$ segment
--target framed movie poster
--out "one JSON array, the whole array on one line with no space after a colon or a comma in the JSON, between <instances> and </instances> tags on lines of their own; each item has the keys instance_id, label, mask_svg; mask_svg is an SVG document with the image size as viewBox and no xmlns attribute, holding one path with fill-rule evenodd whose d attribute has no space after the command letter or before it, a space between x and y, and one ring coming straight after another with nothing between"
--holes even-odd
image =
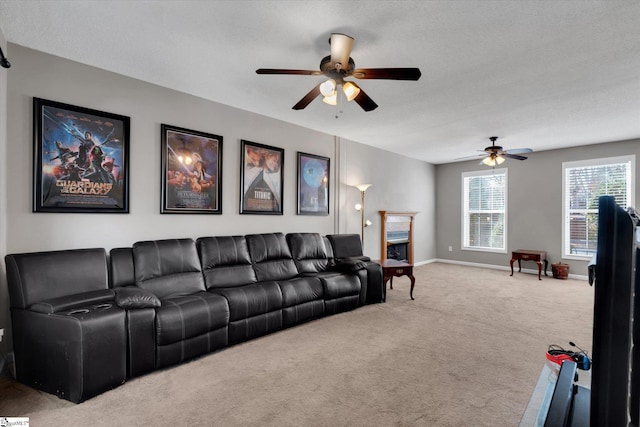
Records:
<instances>
[{"instance_id":1,"label":"framed movie poster","mask_svg":"<svg viewBox=\"0 0 640 427\"><path fill-rule=\"evenodd\" d=\"M162 190L161 213L199 213L222 214L222 136L161 124L162 156Z\"/></svg>"},{"instance_id":2,"label":"framed movie poster","mask_svg":"<svg viewBox=\"0 0 640 427\"><path fill-rule=\"evenodd\" d=\"M284 149L242 140L241 145L240 186L241 190L240 209L240 214L267 214L282 215Z\"/></svg>"},{"instance_id":3,"label":"framed movie poster","mask_svg":"<svg viewBox=\"0 0 640 427\"><path fill-rule=\"evenodd\" d=\"M329 182L330 162L330 158L299 152L298 151L297 178L297 211L298 215L329 215Z\"/></svg>"},{"instance_id":4,"label":"framed movie poster","mask_svg":"<svg viewBox=\"0 0 640 427\"><path fill-rule=\"evenodd\" d=\"M34 115L34 212L117 213L129 213L129 146L130 118L124 116L56 102L33 97Z\"/></svg>"}]
</instances>

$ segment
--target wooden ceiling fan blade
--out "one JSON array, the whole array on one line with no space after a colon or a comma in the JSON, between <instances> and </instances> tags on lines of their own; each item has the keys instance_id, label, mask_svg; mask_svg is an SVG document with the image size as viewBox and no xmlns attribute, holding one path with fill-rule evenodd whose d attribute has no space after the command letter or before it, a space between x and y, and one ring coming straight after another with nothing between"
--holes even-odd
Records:
<instances>
[{"instance_id":1,"label":"wooden ceiling fan blade","mask_svg":"<svg viewBox=\"0 0 640 427\"><path fill-rule=\"evenodd\" d=\"M403 80L408 80L417 81L421 76L420 68L358 68L353 71L353 76L359 79L380 79Z\"/></svg>"},{"instance_id":2,"label":"wooden ceiling fan blade","mask_svg":"<svg viewBox=\"0 0 640 427\"><path fill-rule=\"evenodd\" d=\"M330 38L331 60L332 64L340 63L342 69L347 69L349 66L349 60L354 42L353 38L347 35L339 33L332 33Z\"/></svg>"},{"instance_id":3,"label":"wooden ceiling fan blade","mask_svg":"<svg viewBox=\"0 0 640 427\"><path fill-rule=\"evenodd\" d=\"M320 75L324 74L320 71L314 70L308 70L286 69L270 69L262 68L256 70L257 75L258 74L285 75Z\"/></svg>"},{"instance_id":4,"label":"wooden ceiling fan blade","mask_svg":"<svg viewBox=\"0 0 640 427\"><path fill-rule=\"evenodd\" d=\"M315 87L308 93L296 104L291 108L295 110L300 110L305 108L308 105L317 97L321 95L320 88L320 86L323 83L319 84Z\"/></svg>"},{"instance_id":5,"label":"wooden ceiling fan blade","mask_svg":"<svg viewBox=\"0 0 640 427\"><path fill-rule=\"evenodd\" d=\"M361 108L365 111L371 111L377 108L378 106L361 88L360 91L358 95L354 98L354 101L359 104Z\"/></svg>"}]
</instances>

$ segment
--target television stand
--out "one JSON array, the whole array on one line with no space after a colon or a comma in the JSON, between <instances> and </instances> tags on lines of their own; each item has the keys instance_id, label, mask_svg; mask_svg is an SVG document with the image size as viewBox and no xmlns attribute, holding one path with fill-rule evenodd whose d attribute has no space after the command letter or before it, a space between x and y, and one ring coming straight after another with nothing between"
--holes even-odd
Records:
<instances>
[{"instance_id":1,"label":"television stand","mask_svg":"<svg viewBox=\"0 0 640 427\"><path fill-rule=\"evenodd\" d=\"M564 362L562 367L547 360L542 369L536 385L520 422L519 427L589 427L590 407L590 393L591 371L578 371L576 362Z\"/></svg>"}]
</instances>

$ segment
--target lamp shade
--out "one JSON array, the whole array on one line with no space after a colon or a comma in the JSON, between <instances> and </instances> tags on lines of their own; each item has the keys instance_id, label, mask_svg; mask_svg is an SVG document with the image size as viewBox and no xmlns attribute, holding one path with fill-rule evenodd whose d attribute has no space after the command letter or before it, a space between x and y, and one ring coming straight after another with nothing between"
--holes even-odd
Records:
<instances>
[{"instance_id":1,"label":"lamp shade","mask_svg":"<svg viewBox=\"0 0 640 427\"><path fill-rule=\"evenodd\" d=\"M491 156L487 157L481 162L485 164L485 165L493 167L493 166L500 165L505 161L505 158L497 155L494 156Z\"/></svg>"},{"instance_id":2,"label":"lamp shade","mask_svg":"<svg viewBox=\"0 0 640 427\"><path fill-rule=\"evenodd\" d=\"M351 82L345 82L342 86L343 91L348 101L351 101L357 97L360 92L360 88L358 86Z\"/></svg>"},{"instance_id":3,"label":"lamp shade","mask_svg":"<svg viewBox=\"0 0 640 427\"><path fill-rule=\"evenodd\" d=\"M320 85L320 91L323 96L328 97L335 95L336 82L332 79L329 79Z\"/></svg>"},{"instance_id":4,"label":"lamp shade","mask_svg":"<svg viewBox=\"0 0 640 427\"><path fill-rule=\"evenodd\" d=\"M353 185L361 191L363 192L367 190L372 184L366 183L368 184L361 184Z\"/></svg>"},{"instance_id":5,"label":"lamp shade","mask_svg":"<svg viewBox=\"0 0 640 427\"><path fill-rule=\"evenodd\" d=\"M323 102L330 105L337 105L337 92L334 92L333 95L329 96L325 96L323 99Z\"/></svg>"}]
</instances>

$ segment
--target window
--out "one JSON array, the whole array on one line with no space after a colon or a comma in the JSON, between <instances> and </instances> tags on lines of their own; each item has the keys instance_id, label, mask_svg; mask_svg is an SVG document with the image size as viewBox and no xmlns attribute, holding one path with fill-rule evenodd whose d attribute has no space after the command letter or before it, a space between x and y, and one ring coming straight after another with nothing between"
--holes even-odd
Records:
<instances>
[{"instance_id":1,"label":"window","mask_svg":"<svg viewBox=\"0 0 640 427\"><path fill-rule=\"evenodd\" d=\"M463 222L462 249L506 253L506 219L507 169L493 169L486 171L467 172L462 174L463 182Z\"/></svg>"},{"instance_id":2,"label":"window","mask_svg":"<svg viewBox=\"0 0 640 427\"><path fill-rule=\"evenodd\" d=\"M597 246L598 201L599 197L605 195L614 196L616 203L624 207L633 206L633 200L635 176L635 155L563 163L563 257L573 259L590 259L595 253Z\"/></svg>"}]
</instances>

